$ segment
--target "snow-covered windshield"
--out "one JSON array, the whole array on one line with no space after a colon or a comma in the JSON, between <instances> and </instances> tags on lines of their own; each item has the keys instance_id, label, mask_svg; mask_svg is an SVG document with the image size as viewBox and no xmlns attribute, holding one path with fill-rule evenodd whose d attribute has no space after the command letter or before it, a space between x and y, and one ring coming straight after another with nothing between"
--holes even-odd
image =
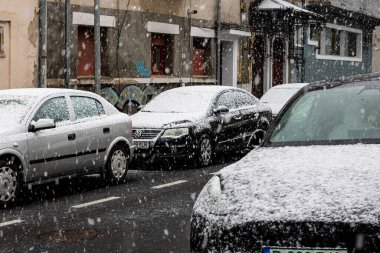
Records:
<instances>
[{"instance_id":1,"label":"snow-covered windshield","mask_svg":"<svg viewBox=\"0 0 380 253\"><path fill-rule=\"evenodd\" d=\"M21 123L25 116L29 110L35 98L31 96L15 96L1 95L0 98L0 128L12 127L16 126Z\"/></svg>"},{"instance_id":2,"label":"snow-covered windshield","mask_svg":"<svg viewBox=\"0 0 380 253\"><path fill-rule=\"evenodd\" d=\"M203 92L205 93L190 91L174 91L165 92L159 95L145 106L142 111L144 112L167 113L203 113L207 111L215 94L211 92Z\"/></svg>"},{"instance_id":3,"label":"snow-covered windshield","mask_svg":"<svg viewBox=\"0 0 380 253\"><path fill-rule=\"evenodd\" d=\"M260 100L261 102L265 103L274 104L278 104L283 105L300 89L296 88L278 88L274 89L271 89L267 92L264 95Z\"/></svg>"},{"instance_id":4,"label":"snow-covered windshield","mask_svg":"<svg viewBox=\"0 0 380 253\"><path fill-rule=\"evenodd\" d=\"M270 143L277 143L290 144L296 142L301 142L305 144L316 144L322 141L326 141L333 144L338 141L352 141L359 142L362 140L380 139L380 85L378 81L372 81L353 84L348 84L328 89L320 89L308 92L298 98L290 107L282 117L274 131L270 139Z\"/></svg>"}]
</instances>

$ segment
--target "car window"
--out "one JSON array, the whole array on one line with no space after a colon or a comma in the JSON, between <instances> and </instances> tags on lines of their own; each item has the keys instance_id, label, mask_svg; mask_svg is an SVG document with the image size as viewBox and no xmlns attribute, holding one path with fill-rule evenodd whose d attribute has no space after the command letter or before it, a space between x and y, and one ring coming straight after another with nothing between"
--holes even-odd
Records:
<instances>
[{"instance_id":1,"label":"car window","mask_svg":"<svg viewBox=\"0 0 380 253\"><path fill-rule=\"evenodd\" d=\"M243 92L238 91L235 95L235 103L236 103L238 108L243 107L252 106L257 103L255 98L252 96Z\"/></svg>"},{"instance_id":2,"label":"car window","mask_svg":"<svg viewBox=\"0 0 380 253\"><path fill-rule=\"evenodd\" d=\"M219 96L216 103L216 108L220 106L225 106L230 109L234 109L237 108L236 97L233 93L234 92L226 92Z\"/></svg>"},{"instance_id":3,"label":"car window","mask_svg":"<svg viewBox=\"0 0 380 253\"><path fill-rule=\"evenodd\" d=\"M71 99L76 118L77 119L87 118L96 117L106 113L105 112L104 109L100 102L95 99L89 97L77 96L71 96Z\"/></svg>"},{"instance_id":4,"label":"car window","mask_svg":"<svg viewBox=\"0 0 380 253\"><path fill-rule=\"evenodd\" d=\"M67 121L70 119L66 99L65 97L58 97L50 99L43 103L36 113L33 119L34 121L38 121L40 119L53 119L56 123L60 122Z\"/></svg>"}]
</instances>

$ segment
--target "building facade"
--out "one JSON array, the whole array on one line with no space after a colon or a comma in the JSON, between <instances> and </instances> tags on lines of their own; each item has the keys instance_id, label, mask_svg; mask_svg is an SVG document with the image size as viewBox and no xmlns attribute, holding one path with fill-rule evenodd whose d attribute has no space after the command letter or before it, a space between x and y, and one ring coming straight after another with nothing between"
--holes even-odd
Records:
<instances>
[{"instance_id":1,"label":"building facade","mask_svg":"<svg viewBox=\"0 0 380 253\"><path fill-rule=\"evenodd\" d=\"M161 91L176 87L193 84L216 84L216 65L217 47L216 40L217 0L206 1L196 0L167 0L159 2L150 0L101 0L100 18L101 34L101 58L102 94L112 103L121 110L131 113L135 112L139 105L144 104ZM240 0L221 0L220 18L221 30L220 34L221 46L221 84L245 88L250 90L249 49L252 34L248 28L247 14L246 13L248 4ZM94 0L71 0L71 44L70 48L71 62L71 86L82 89L92 90L94 83ZM64 86L65 67L65 49L64 45L65 13L64 1L48 0L47 11L47 86L52 87L60 87ZM189 15L188 10L197 11Z\"/></svg>"},{"instance_id":2,"label":"building facade","mask_svg":"<svg viewBox=\"0 0 380 253\"><path fill-rule=\"evenodd\" d=\"M38 0L2 0L0 6L0 89L24 87L33 87L37 85L38 63Z\"/></svg>"},{"instance_id":3,"label":"building facade","mask_svg":"<svg viewBox=\"0 0 380 253\"><path fill-rule=\"evenodd\" d=\"M358 74L370 73L372 69L373 31L379 23L379 13L375 11L380 9L380 1L328 1L324 0L316 1L296 0L292 1L274 0L254 1L251 6L250 23L256 33L253 53L254 79L253 92L258 96L273 86L283 83L308 82Z\"/></svg>"}]
</instances>

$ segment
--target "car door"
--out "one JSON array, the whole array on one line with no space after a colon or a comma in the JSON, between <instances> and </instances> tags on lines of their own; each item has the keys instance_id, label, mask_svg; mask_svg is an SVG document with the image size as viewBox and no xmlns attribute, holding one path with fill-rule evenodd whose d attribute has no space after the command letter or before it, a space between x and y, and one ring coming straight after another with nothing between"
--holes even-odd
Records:
<instances>
[{"instance_id":1,"label":"car door","mask_svg":"<svg viewBox=\"0 0 380 253\"><path fill-rule=\"evenodd\" d=\"M216 115L217 119L217 123L214 128L214 130L217 134L218 148L223 149L231 149L236 147L236 139L239 135L240 123L241 115L240 111L237 107L236 99L233 91L227 91L220 94L217 98L214 107L216 109L221 106L227 107L230 110L226 113L220 113Z\"/></svg>"},{"instance_id":2,"label":"car door","mask_svg":"<svg viewBox=\"0 0 380 253\"><path fill-rule=\"evenodd\" d=\"M81 159L78 159L78 166L79 170L88 170L104 166L104 155L113 138L112 123L109 121L102 104L95 98L85 96L71 95L70 98L75 116L75 126L79 129L77 133L77 152L81 155Z\"/></svg>"},{"instance_id":3,"label":"car door","mask_svg":"<svg viewBox=\"0 0 380 253\"><path fill-rule=\"evenodd\" d=\"M258 100L253 96L249 94L242 91L236 91L236 102L237 100L239 110L241 114L240 141L242 142L238 143L246 147L252 136L258 128L260 116L260 113L257 106Z\"/></svg>"},{"instance_id":4,"label":"car door","mask_svg":"<svg viewBox=\"0 0 380 253\"><path fill-rule=\"evenodd\" d=\"M74 171L76 170L76 156L75 152L76 148L75 131L75 127L73 127L68 107L68 101L66 96L57 96L45 100L38 108L31 121L37 121L40 119L53 119L56 124L56 128L42 130L28 133L28 141L29 155L30 171L27 171L31 178L40 178L54 176Z\"/></svg>"}]
</instances>

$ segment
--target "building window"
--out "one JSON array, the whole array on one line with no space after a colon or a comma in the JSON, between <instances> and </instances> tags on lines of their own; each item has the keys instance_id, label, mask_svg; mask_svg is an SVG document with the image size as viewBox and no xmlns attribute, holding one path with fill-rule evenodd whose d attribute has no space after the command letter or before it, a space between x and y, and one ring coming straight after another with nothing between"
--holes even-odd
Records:
<instances>
[{"instance_id":1,"label":"building window","mask_svg":"<svg viewBox=\"0 0 380 253\"><path fill-rule=\"evenodd\" d=\"M208 76L211 74L210 71L210 66L211 48L210 39L208 38L202 38L194 37L193 40L193 47L192 64L192 68L193 76Z\"/></svg>"},{"instance_id":2,"label":"building window","mask_svg":"<svg viewBox=\"0 0 380 253\"><path fill-rule=\"evenodd\" d=\"M168 75L172 74L173 64L173 48L174 42L173 35L159 34L153 33L152 35L151 58L152 56L151 63L152 75Z\"/></svg>"},{"instance_id":3,"label":"building window","mask_svg":"<svg viewBox=\"0 0 380 253\"><path fill-rule=\"evenodd\" d=\"M4 31L4 27L2 26L0 26L0 57L5 57L4 42L4 35L5 37Z\"/></svg>"},{"instance_id":4,"label":"building window","mask_svg":"<svg viewBox=\"0 0 380 253\"><path fill-rule=\"evenodd\" d=\"M316 58L319 59L344 60L351 61L361 61L362 55L363 36L362 35L362 31L357 29L330 24L326 24L328 25L320 32L319 41L320 48ZM318 37L319 36L315 36L314 39ZM311 35L311 29L310 31L310 37Z\"/></svg>"}]
</instances>

